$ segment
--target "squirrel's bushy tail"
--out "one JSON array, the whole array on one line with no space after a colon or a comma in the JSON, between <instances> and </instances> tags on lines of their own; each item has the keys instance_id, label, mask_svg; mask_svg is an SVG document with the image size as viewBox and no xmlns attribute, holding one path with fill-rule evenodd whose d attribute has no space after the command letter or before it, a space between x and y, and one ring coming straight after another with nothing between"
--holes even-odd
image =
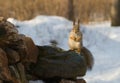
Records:
<instances>
[{"instance_id":1,"label":"squirrel's bushy tail","mask_svg":"<svg viewBox=\"0 0 120 83\"><path fill-rule=\"evenodd\" d=\"M84 56L86 61L87 67L88 70L92 70L94 63L94 59L92 54L87 48L83 47L82 46L81 52L82 56Z\"/></svg>"}]
</instances>

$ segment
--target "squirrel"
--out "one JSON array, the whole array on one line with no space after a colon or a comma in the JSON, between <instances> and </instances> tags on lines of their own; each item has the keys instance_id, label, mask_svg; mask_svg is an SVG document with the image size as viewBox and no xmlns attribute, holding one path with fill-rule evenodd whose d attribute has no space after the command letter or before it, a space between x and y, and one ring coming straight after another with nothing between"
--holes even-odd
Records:
<instances>
[{"instance_id":1,"label":"squirrel","mask_svg":"<svg viewBox=\"0 0 120 83\"><path fill-rule=\"evenodd\" d=\"M68 45L69 43L70 50L73 50L77 52L78 53L82 52L81 51L82 45L83 47L82 42L82 33L79 28L81 27L79 27L80 23L80 21L79 19L77 23L75 23L75 19L73 22L73 28L70 33L69 36Z\"/></svg>"},{"instance_id":2,"label":"squirrel","mask_svg":"<svg viewBox=\"0 0 120 83\"><path fill-rule=\"evenodd\" d=\"M81 31L80 30L80 21L78 18L77 22L76 24L74 19L73 23L73 27L69 35L68 43L69 45L70 50L72 50L79 54L81 54L85 59L87 67L87 69L92 70L94 63L94 58L92 54L87 48L83 46L83 42L82 39L83 41L83 36Z\"/></svg>"}]
</instances>

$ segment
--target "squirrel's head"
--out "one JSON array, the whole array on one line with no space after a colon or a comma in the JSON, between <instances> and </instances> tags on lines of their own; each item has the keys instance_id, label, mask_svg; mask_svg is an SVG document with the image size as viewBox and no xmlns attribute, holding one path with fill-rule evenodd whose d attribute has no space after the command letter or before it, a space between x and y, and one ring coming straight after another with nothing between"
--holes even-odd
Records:
<instances>
[{"instance_id":1,"label":"squirrel's head","mask_svg":"<svg viewBox=\"0 0 120 83\"><path fill-rule=\"evenodd\" d=\"M79 32L80 31L79 27L80 29L80 20L78 18L76 23L76 20L73 21L73 31L75 32Z\"/></svg>"}]
</instances>

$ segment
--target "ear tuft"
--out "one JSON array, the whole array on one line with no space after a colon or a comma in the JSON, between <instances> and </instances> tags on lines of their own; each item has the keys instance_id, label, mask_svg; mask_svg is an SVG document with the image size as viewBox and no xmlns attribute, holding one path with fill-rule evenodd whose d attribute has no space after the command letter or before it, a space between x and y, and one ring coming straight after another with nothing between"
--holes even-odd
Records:
<instances>
[{"instance_id":1,"label":"ear tuft","mask_svg":"<svg viewBox=\"0 0 120 83\"><path fill-rule=\"evenodd\" d=\"M80 25L80 19L78 19L78 25Z\"/></svg>"},{"instance_id":2,"label":"ear tuft","mask_svg":"<svg viewBox=\"0 0 120 83\"><path fill-rule=\"evenodd\" d=\"M75 25L75 17L73 20L73 25Z\"/></svg>"}]
</instances>

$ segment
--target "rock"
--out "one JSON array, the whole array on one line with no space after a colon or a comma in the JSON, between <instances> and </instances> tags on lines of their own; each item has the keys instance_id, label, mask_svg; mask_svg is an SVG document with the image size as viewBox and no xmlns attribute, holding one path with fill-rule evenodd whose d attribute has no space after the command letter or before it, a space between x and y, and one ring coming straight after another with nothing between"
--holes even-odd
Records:
<instances>
[{"instance_id":1,"label":"rock","mask_svg":"<svg viewBox=\"0 0 120 83\"><path fill-rule=\"evenodd\" d=\"M24 35L20 34L17 36L19 40L18 41L14 41L8 44L7 47L8 47L16 51L16 53L17 51L19 55L21 59L21 60L24 64L29 63L36 63L38 55L38 49L35 45L32 39L28 37L27 37Z\"/></svg>"},{"instance_id":2,"label":"rock","mask_svg":"<svg viewBox=\"0 0 120 83\"><path fill-rule=\"evenodd\" d=\"M12 72L12 76L13 78L12 83L28 83L28 82L26 78L24 67L21 63L17 63L19 64L12 65L9 67L11 74Z\"/></svg>"},{"instance_id":3,"label":"rock","mask_svg":"<svg viewBox=\"0 0 120 83\"><path fill-rule=\"evenodd\" d=\"M13 42L10 42L6 47L5 45L4 49L9 48L17 52L19 56L21 61L26 57L27 53L27 47L23 39L23 35L22 34L22 38L20 34L17 35L18 39L17 37L18 40L13 40L15 39L11 40ZM24 37L25 37L25 36L24 35Z\"/></svg>"},{"instance_id":4,"label":"rock","mask_svg":"<svg viewBox=\"0 0 120 83\"><path fill-rule=\"evenodd\" d=\"M16 63L20 61L20 55L18 54L19 53L14 50L9 48L6 48L5 51L7 55L8 60L8 64L11 65Z\"/></svg>"},{"instance_id":5,"label":"rock","mask_svg":"<svg viewBox=\"0 0 120 83\"><path fill-rule=\"evenodd\" d=\"M59 82L62 83L77 83L75 81L63 79Z\"/></svg>"},{"instance_id":6,"label":"rock","mask_svg":"<svg viewBox=\"0 0 120 83\"><path fill-rule=\"evenodd\" d=\"M24 52L26 48L24 44L24 40L23 42L21 35L18 34L18 30L17 29L13 24L9 22L4 18L1 17L0 20L0 47L2 48L6 48L7 47L12 49L16 51L18 51L18 53L22 56L20 57L24 57L25 53L26 52Z\"/></svg>"},{"instance_id":7,"label":"rock","mask_svg":"<svg viewBox=\"0 0 120 83\"><path fill-rule=\"evenodd\" d=\"M24 57L24 61L22 62L32 63L36 63L38 57L39 51L38 53L38 49L35 45L33 41L30 37L23 37L23 40L26 46L26 56Z\"/></svg>"},{"instance_id":8,"label":"rock","mask_svg":"<svg viewBox=\"0 0 120 83\"><path fill-rule=\"evenodd\" d=\"M11 75L11 73L10 69L8 65L8 59L5 52L0 48L0 79L4 81L6 82L4 83L8 82L8 83L12 82L13 83L18 83L18 81L14 78L15 77Z\"/></svg>"},{"instance_id":9,"label":"rock","mask_svg":"<svg viewBox=\"0 0 120 83\"><path fill-rule=\"evenodd\" d=\"M55 48L48 46L39 46L39 48L40 50L42 49L39 54L39 58L38 59L37 64L31 66L31 71L33 75L38 76L38 77L43 79L46 78L44 79L48 78L52 78L56 77L67 78L76 79L77 76L84 76L86 72L86 64L83 56L82 56L78 54L73 51L64 51L57 47Z\"/></svg>"},{"instance_id":10,"label":"rock","mask_svg":"<svg viewBox=\"0 0 120 83\"><path fill-rule=\"evenodd\" d=\"M20 78L21 83L28 83L28 80L27 80L25 71L24 66L22 63L19 63L16 65L17 67Z\"/></svg>"},{"instance_id":11,"label":"rock","mask_svg":"<svg viewBox=\"0 0 120 83\"><path fill-rule=\"evenodd\" d=\"M12 79L11 74L9 70L8 64L8 60L5 52L0 48L0 79L10 81Z\"/></svg>"},{"instance_id":12,"label":"rock","mask_svg":"<svg viewBox=\"0 0 120 83\"><path fill-rule=\"evenodd\" d=\"M63 79L59 82L62 83L85 83L87 82L83 79L79 79L72 81L74 80L69 80Z\"/></svg>"},{"instance_id":13,"label":"rock","mask_svg":"<svg viewBox=\"0 0 120 83\"><path fill-rule=\"evenodd\" d=\"M88 83L83 79L78 79L77 78L76 83Z\"/></svg>"},{"instance_id":14,"label":"rock","mask_svg":"<svg viewBox=\"0 0 120 83\"><path fill-rule=\"evenodd\" d=\"M1 69L0 75L0 79L4 81L9 83L28 83L26 79L26 77L24 67L22 64L21 60L24 59L24 58L26 55L27 54L26 49L27 49L25 43L23 39L23 35L22 37L19 33L18 35L18 31L14 25L6 20L5 18L0 17L0 46L3 50L4 48L4 51L0 49L0 71Z\"/></svg>"},{"instance_id":15,"label":"rock","mask_svg":"<svg viewBox=\"0 0 120 83\"><path fill-rule=\"evenodd\" d=\"M39 55L41 55L38 57L44 57L48 55L50 56L53 55L58 54L56 53L64 52L64 50L60 48L51 46L37 46L39 51Z\"/></svg>"},{"instance_id":16,"label":"rock","mask_svg":"<svg viewBox=\"0 0 120 83\"><path fill-rule=\"evenodd\" d=\"M0 18L0 47L4 47L10 43L11 42L13 41L10 41L14 39L15 41L18 40L17 37L18 31L14 25L6 20L5 18L1 17Z\"/></svg>"},{"instance_id":17,"label":"rock","mask_svg":"<svg viewBox=\"0 0 120 83\"><path fill-rule=\"evenodd\" d=\"M0 79L0 83L3 83L2 79L1 81Z\"/></svg>"}]
</instances>

